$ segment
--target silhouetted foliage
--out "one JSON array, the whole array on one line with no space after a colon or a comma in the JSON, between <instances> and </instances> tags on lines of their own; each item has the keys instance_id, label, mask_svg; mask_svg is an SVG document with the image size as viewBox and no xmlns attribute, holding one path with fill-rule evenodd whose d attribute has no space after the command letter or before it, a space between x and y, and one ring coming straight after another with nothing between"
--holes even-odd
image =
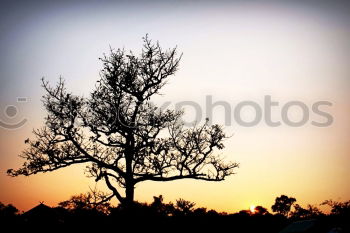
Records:
<instances>
[{"instance_id":1,"label":"silhouetted foliage","mask_svg":"<svg viewBox=\"0 0 350 233\"><path fill-rule=\"evenodd\" d=\"M83 194L76 195L72 196L69 200L63 201L58 204L58 206L67 209L71 211L85 211L83 210L91 211L91 210L102 213L107 214L109 214L110 210L111 207L109 202L107 202L111 199L111 195L109 195L103 192L91 189L90 192Z\"/></svg>"},{"instance_id":2,"label":"silhouetted foliage","mask_svg":"<svg viewBox=\"0 0 350 233\"><path fill-rule=\"evenodd\" d=\"M195 232L206 231L222 231L230 229L234 232L242 232L246 233L265 232L273 233L284 232L295 232L299 229L309 229L316 233L330 232L331 229L337 229L332 232L349 232L349 201L343 202L326 201L323 203L332 207L331 214L327 215L322 213L316 206L309 205L304 209L299 204L294 204L294 211L292 211L289 218L280 214L272 215L268 213L267 209L261 206L257 206L253 212L249 210L244 210L234 214L220 213L214 210L208 210L205 208L194 208L195 204L190 201L178 199L175 205L170 202L166 204L162 195L153 197L153 202L149 204L145 203L135 202L131 209L126 207L121 203L116 207L110 207L110 211L106 214L95 214L100 212L94 211L94 202L93 194L88 194L76 195L64 204L60 203L59 206L63 206L66 208L58 207L50 207L42 203L28 211L22 214L18 214L15 207L11 205L5 205L0 203L0 224L8 226L16 226L17 231L21 227L25 230L52 229L64 231L81 230L88 231L102 231L110 228L127 224L134 230L158 232L164 232L164 229L170 229L176 231L191 231ZM3 212L5 209L7 214L11 218L4 218ZM94 192L100 196L101 192L94 190L89 191ZM109 196L104 194L102 196Z\"/></svg>"},{"instance_id":3,"label":"silhouetted foliage","mask_svg":"<svg viewBox=\"0 0 350 233\"><path fill-rule=\"evenodd\" d=\"M341 232L350 232L350 220L349 222L350 216L350 200L342 202L330 200L326 200L326 201L321 204L323 205L327 205L331 207L331 216L333 221L334 222L332 223L344 231Z\"/></svg>"},{"instance_id":4,"label":"silhouetted foliage","mask_svg":"<svg viewBox=\"0 0 350 233\"><path fill-rule=\"evenodd\" d=\"M150 206L154 209L157 214L168 216L172 216L174 214L175 210L175 208L173 204L171 203L163 203L163 196L161 195L157 196L159 197L155 196L152 198L154 199Z\"/></svg>"},{"instance_id":5,"label":"silhouetted foliage","mask_svg":"<svg viewBox=\"0 0 350 233\"><path fill-rule=\"evenodd\" d=\"M295 204L294 206L294 210L295 211L291 212L291 217L296 218L305 218L309 216L309 211L306 209L302 208L299 204Z\"/></svg>"},{"instance_id":6,"label":"silhouetted foliage","mask_svg":"<svg viewBox=\"0 0 350 233\"><path fill-rule=\"evenodd\" d=\"M193 215L196 216L203 216L207 215L207 209L202 207L198 208L197 208L193 210Z\"/></svg>"},{"instance_id":7,"label":"silhouetted foliage","mask_svg":"<svg viewBox=\"0 0 350 233\"><path fill-rule=\"evenodd\" d=\"M175 206L177 211L175 212L181 215L187 215L191 214L192 211L194 206L195 206L195 203L190 201L185 200L181 198L177 200Z\"/></svg>"},{"instance_id":8,"label":"silhouetted foliage","mask_svg":"<svg viewBox=\"0 0 350 233\"><path fill-rule=\"evenodd\" d=\"M1 202L0 203L0 218L6 218L16 216L18 213L19 212L17 208L11 204L8 204L6 205Z\"/></svg>"},{"instance_id":9,"label":"silhouetted foliage","mask_svg":"<svg viewBox=\"0 0 350 233\"><path fill-rule=\"evenodd\" d=\"M274 205L271 206L272 211L285 216L288 217L288 215L294 202L296 202L296 199L292 197L289 197L285 195L281 195L281 196L276 198L275 201Z\"/></svg>"},{"instance_id":10,"label":"silhouetted foliage","mask_svg":"<svg viewBox=\"0 0 350 233\"><path fill-rule=\"evenodd\" d=\"M257 215L265 215L269 214L268 210L265 208L261 206L257 206L256 205L254 214Z\"/></svg>"},{"instance_id":11,"label":"silhouetted foliage","mask_svg":"<svg viewBox=\"0 0 350 233\"><path fill-rule=\"evenodd\" d=\"M241 212L240 210L238 214L244 216L250 216L251 215L251 211L249 210L241 210Z\"/></svg>"},{"instance_id":12,"label":"silhouetted foliage","mask_svg":"<svg viewBox=\"0 0 350 233\"><path fill-rule=\"evenodd\" d=\"M222 214L220 213L219 213L215 210L212 209L208 211L207 214L209 216L218 216Z\"/></svg>"},{"instance_id":13,"label":"silhouetted foliage","mask_svg":"<svg viewBox=\"0 0 350 233\"><path fill-rule=\"evenodd\" d=\"M292 207L294 207L294 211L291 212L291 216L292 218L303 219L309 219L317 217L323 214L318 208L314 206L309 204L306 209L302 208L299 204L296 204Z\"/></svg>"},{"instance_id":14,"label":"silhouetted foliage","mask_svg":"<svg viewBox=\"0 0 350 233\"><path fill-rule=\"evenodd\" d=\"M327 205L331 207L332 208L331 211L332 214L335 215L349 216L350 218L350 200L348 201L343 202L339 202L331 200L327 200L321 204L323 205Z\"/></svg>"},{"instance_id":15,"label":"silhouetted foliage","mask_svg":"<svg viewBox=\"0 0 350 233\"><path fill-rule=\"evenodd\" d=\"M24 175L28 176L40 172L49 172L75 164L86 163L89 176L93 177L98 181L103 180L116 198L126 206L131 205L134 200L134 189L136 184L145 181L169 181L187 178L210 181L221 181L233 173L238 164L233 162L224 162L222 158L214 154L215 149L222 150L224 146L223 141L226 137L220 125L209 125L207 121L202 125L191 128L186 128L181 120L182 111L160 109L150 102L150 98L158 94L160 90L166 83L169 77L177 71L181 57L177 55L177 49L163 50L158 43L154 43L145 36L143 48L139 57L120 49L110 51L110 55L101 58L103 65L101 76L90 96L86 98L74 95L66 90L64 82L61 78L56 86L52 87L43 79L43 87L47 94L43 96L43 102L48 114L43 128L33 131L37 139L32 140L28 139L24 142L29 146L21 155L26 161L19 170L8 169L8 174L12 176ZM125 189L124 197L120 192L119 187Z\"/></svg>"}]
</instances>

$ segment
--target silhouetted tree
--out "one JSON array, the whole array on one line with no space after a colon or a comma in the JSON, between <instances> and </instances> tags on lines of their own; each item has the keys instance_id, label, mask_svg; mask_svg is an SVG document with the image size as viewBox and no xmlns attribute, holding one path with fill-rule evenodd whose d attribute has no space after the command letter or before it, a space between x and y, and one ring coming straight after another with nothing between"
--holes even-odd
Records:
<instances>
[{"instance_id":1,"label":"silhouetted tree","mask_svg":"<svg viewBox=\"0 0 350 233\"><path fill-rule=\"evenodd\" d=\"M242 216L250 216L251 215L251 211L249 210L241 210L237 213Z\"/></svg>"},{"instance_id":2,"label":"silhouetted tree","mask_svg":"<svg viewBox=\"0 0 350 233\"><path fill-rule=\"evenodd\" d=\"M196 216L205 216L207 213L207 209L202 207L198 208L197 207L194 211L193 209L193 215Z\"/></svg>"},{"instance_id":3,"label":"silhouetted tree","mask_svg":"<svg viewBox=\"0 0 350 233\"><path fill-rule=\"evenodd\" d=\"M153 202L151 203L151 207L152 207L158 211L156 212L162 212L163 207L164 205L163 200L163 196L161 195L157 196L153 196Z\"/></svg>"},{"instance_id":4,"label":"silhouetted tree","mask_svg":"<svg viewBox=\"0 0 350 233\"><path fill-rule=\"evenodd\" d=\"M164 203L163 200L163 196L161 195L157 196L159 197L155 196L152 198L154 199L150 206L152 208L156 211L155 212L161 215L170 216L174 214L175 207L174 206L171 202L169 203Z\"/></svg>"},{"instance_id":5,"label":"silhouetted tree","mask_svg":"<svg viewBox=\"0 0 350 233\"><path fill-rule=\"evenodd\" d=\"M265 215L269 214L268 210L265 208L261 206L256 206L255 209L254 215Z\"/></svg>"},{"instance_id":6,"label":"silhouetted tree","mask_svg":"<svg viewBox=\"0 0 350 233\"><path fill-rule=\"evenodd\" d=\"M176 201L175 207L179 214L182 215L188 215L192 212L193 208L195 205L195 203L190 201L185 200L181 198L177 200Z\"/></svg>"},{"instance_id":7,"label":"silhouetted tree","mask_svg":"<svg viewBox=\"0 0 350 233\"><path fill-rule=\"evenodd\" d=\"M331 211L332 214L335 215L350 217L350 200L348 201L343 202L339 202L331 200L326 200L320 205L327 205L331 207L332 208Z\"/></svg>"},{"instance_id":8,"label":"silhouetted tree","mask_svg":"<svg viewBox=\"0 0 350 233\"><path fill-rule=\"evenodd\" d=\"M219 216L220 215L216 210L212 209L208 211L207 214L209 216Z\"/></svg>"},{"instance_id":9,"label":"silhouetted tree","mask_svg":"<svg viewBox=\"0 0 350 233\"><path fill-rule=\"evenodd\" d=\"M49 172L75 164L86 163L89 176L94 177L96 181L103 180L118 200L126 205L131 205L134 200L134 189L136 184L145 181L170 181L187 178L210 181L221 181L233 173L238 164L232 162L226 163L220 157L213 154L214 150L224 148L223 141L226 137L221 126L205 124L187 129L181 121L182 111L178 111L159 109L150 102L151 97L157 95L168 79L172 75L177 71L181 57L177 55L177 48L164 51L158 43L154 43L145 36L142 53L139 57L120 49L111 51L109 56L104 55L101 59L103 66L101 77L97 82L96 87L88 98L80 97L68 92L62 78L55 87L50 86L46 80L42 80L46 93L43 97L43 102L48 114L45 120L45 126L33 132L37 139L24 141L30 146L20 156L27 160L19 170L8 169L8 174L12 176L35 174L41 172ZM125 189L125 196L121 194L118 186Z\"/></svg>"},{"instance_id":10,"label":"silhouetted tree","mask_svg":"<svg viewBox=\"0 0 350 233\"><path fill-rule=\"evenodd\" d=\"M291 217L293 218L297 218L301 219L306 218L314 218L324 214L320 211L320 209L315 206L309 204L306 209L305 209L298 204L296 204L292 207L294 207L294 211L291 212Z\"/></svg>"},{"instance_id":11,"label":"silhouetted tree","mask_svg":"<svg viewBox=\"0 0 350 233\"><path fill-rule=\"evenodd\" d=\"M331 207L331 217L334 218L334 221L339 228L340 226L340 229L343 230L339 232L350 232L350 220L349 222L350 216L350 200L342 202L339 201L327 200L321 204L323 205L327 205Z\"/></svg>"},{"instance_id":12,"label":"silhouetted tree","mask_svg":"<svg viewBox=\"0 0 350 233\"><path fill-rule=\"evenodd\" d=\"M309 214L307 209L302 208L299 204L295 204L294 207L294 211L291 212L291 217L296 218L306 218L308 215Z\"/></svg>"},{"instance_id":13,"label":"silhouetted tree","mask_svg":"<svg viewBox=\"0 0 350 233\"><path fill-rule=\"evenodd\" d=\"M76 195L72 196L69 200L65 201L59 203L58 206L72 211L91 210L106 214L109 214L110 210L111 207L109 202L108 201L110 200L111 196L104 193L105 192L98 191L95 189L91 189L90 192L83 194Z\"/></svg>"},{"instance_id":14,"label":"silhouetted tree","mask_svg":"<svg viewBox=\"0 0 350 233\"><path fill-rule=\"evenodd\" d=\"M0 218L7 218L16 216L18 213L18 209L14 206L12 204L8 204L6 205L1 202L0 203Z\"/></svg>"},{"instance_id":15,"label":"silhouetted tree","mask_svg":"<svg viewBox=\"0 0 350 233\"><path fill-rule=\"evenodd\" d=\"M272 205L271 210L272 208L273 212L276 212L287 217L291 209L291 207L296 200L295 198L286 196L287 195L281 195L281 196L276 198L275 201L274 205Z\"/></svg>"}]
</instances>

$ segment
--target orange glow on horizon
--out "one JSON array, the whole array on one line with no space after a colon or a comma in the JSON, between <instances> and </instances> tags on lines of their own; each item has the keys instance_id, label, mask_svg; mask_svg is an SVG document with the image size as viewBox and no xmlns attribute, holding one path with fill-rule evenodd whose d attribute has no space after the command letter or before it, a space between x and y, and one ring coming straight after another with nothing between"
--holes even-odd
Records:
<instances>
[{"instance_id":1,"label":"orange glow on horizon","mask_svg":"<svg viewBox=\"0 0 350 233\"><path fill-rule=\"evenodd\" d=\"M255 208L257 207L255 205L251 205L250 208L250 212L254 214L256 210Z\"/></svg>"}]
</instances>

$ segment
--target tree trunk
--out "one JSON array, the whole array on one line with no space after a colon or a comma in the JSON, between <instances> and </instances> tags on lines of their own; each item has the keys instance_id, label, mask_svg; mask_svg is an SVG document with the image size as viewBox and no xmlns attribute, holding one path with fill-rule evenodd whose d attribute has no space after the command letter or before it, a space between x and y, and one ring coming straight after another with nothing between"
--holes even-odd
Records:
<instances>
[{"instance_id":1,"label":"tree trunk","mask_svg":"<svg viewBox=\"0 0 350 233\"><path fill-rule=\"evenodd\" d=\"M132 181L130 181L126 183L126 188L125 192L126 194L125 201L126 205L130 206L131 205L133 204L134 200L134 185Z\"/></svg>"},{"instance_id":2,"label":"tree trunk","mask_svg":"<svg viewBox=\"0 0 350 233\"><path fill-rule=\"evenodd\" d=\"M134 179L132 165L132 159L134 155L133 152L134 139L131 133L128 134L130 135L128 139L129 149L128 147L125 154L126 166L126 170L125 189L125 208L129 211L127 212L131 211L134 203Z\"/></svg>"},{"instance_id":3,"label":"tree trunk","mask_svg":"<svg viewBox=\"0 0 350 233\"><path fill-rule=\"evenodd\" d=\"M132 155L130 152L126 157L126 176L127 174L125 181L125 205L126 209L131 210L133 206L134 202L134 181L132 167Z\"/></svg>"}]
</instances>

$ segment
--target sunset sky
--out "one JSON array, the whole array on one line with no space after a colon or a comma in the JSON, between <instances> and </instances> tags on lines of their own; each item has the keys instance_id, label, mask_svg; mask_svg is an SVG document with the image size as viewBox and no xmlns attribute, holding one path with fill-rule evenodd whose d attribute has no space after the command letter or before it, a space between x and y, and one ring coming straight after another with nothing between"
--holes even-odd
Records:
<instances>
[{"instance_id":1,"label":"sunset sky","mask_svg":"<svg viewBox=\"0 0 350 233\"><path fill-rule=\"evenodd\" d=\"M166 202L181 198L196 202L198 207L202 206L220 211L233 212L259 205L270 208L276 197L282 194L295 197L300 205L318 204L327 199L350 200L350 4L340 0L332 1L249 1L56 1L4 1L0 3L0 121L11 124L27 119L25 126L11 131L0 127L0 202L11 203L21 210L27 210L42 201L49 205L55 205L60 201L66 200L72 195L85 192L94 186L94 180L84 177L84 166L78 165L53 172L26 177L11 178L6 175L6 169L20 167L24 161L17 156L25 148L24 139L32 137L31 130L42 126L45 113L40 99L44 93L40 81L43 76L53 84L62 76L66 81L68 89L78 95L88 96L99 77L99 72L102 66L98 58L109 51L109 46L139 52L142 45L142 37L148 34L151 39L159 41L162 47L167 48L177 46L183 54L179 70L161 91L163 95L154 99L154 103L160 104L170 101L172 107L182 101L194 101L202 107L203 112L202 121L206 116L206 96L212 96L213 102L226 101L232 108L232 124L225 126L225 130L231 137L225 141L226 148L218 153L241 164L234 175L219 183L189 180L176 181L167 183L147 182L136 187L136 200L150 202L153 196L163 194ZM272 118L281 121L281 107L289 101L301 101L310 108L310 120L303 127L291 127L283 123L278 127L270 127L263 120L254 127L241 126L234 121L233 110L242 101L254 101L264 108L264 97L268 95L281 104L273 109ZM329 101L333 105L322 107L324 111L332 115L334 121L329 127L315 127L311 122L325 120L311 110L312 104L318 101ZM224 125L225 121L223 107L215 107L212 122ZM299 108L290 108L290 117L296 121L302 117ZM12 118L5 114L9 105L17 106L18 114ZM247 120L254 118L254 110L246 108L241 117ZM193 119L193 108L187 106L186 121ZM26 97L28 102L17 102L18 97ZM98 188L108 191L102 182Z\"/></svg>"}]
</instances>

